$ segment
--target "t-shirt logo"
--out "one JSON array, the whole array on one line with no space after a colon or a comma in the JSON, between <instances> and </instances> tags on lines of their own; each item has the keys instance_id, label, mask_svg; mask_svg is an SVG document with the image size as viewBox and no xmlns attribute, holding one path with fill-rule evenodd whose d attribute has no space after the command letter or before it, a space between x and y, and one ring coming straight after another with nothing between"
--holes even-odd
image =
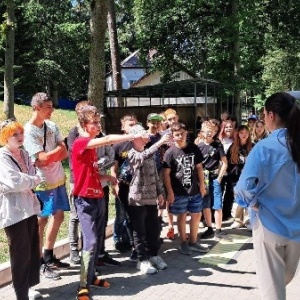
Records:
<instances>
[{"instance_id":1,"label":"t-shirt logo","mask_svg":"<svg viewBox=\"0 0 300 300\"><path fill-rule=\"evenodd\" d=\"M177 163L178 165L178 169L181 169L182 175L182 185L187 188L191 187L192 185L192 177L193 171L195 167L195 155L193 154L188 154L190 155L185 155L181 157L176 158Z\"/></svg>"}]
</instances>

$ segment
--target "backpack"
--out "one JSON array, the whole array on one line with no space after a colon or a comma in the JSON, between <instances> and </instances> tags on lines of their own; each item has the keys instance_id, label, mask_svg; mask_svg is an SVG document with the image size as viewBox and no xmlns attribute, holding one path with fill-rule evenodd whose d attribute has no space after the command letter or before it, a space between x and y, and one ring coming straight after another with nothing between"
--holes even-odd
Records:
<instances>
[{"instance_id":1,"label":"backpack","mask_svg":"<svg viewBox=\"0 0 300 300\"><path fill-rule=\"evenodd\" d=\"M126 158L120 167L120 171L119 173L118 180L121 181L125 182L129 184L131 182L133 175L133 171L130 166L128 157Z\"/></svg>"}]
</instances>

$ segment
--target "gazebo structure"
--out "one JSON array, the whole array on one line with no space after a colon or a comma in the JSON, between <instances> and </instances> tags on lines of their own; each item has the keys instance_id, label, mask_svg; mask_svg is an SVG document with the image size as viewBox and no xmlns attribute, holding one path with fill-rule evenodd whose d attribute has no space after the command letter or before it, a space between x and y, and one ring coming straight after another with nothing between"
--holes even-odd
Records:
<instances>
[{"instance_id":1,"label":"gazebo structure","mask_svg":"<svg viewBox=\"0 0 300 300\"><path fill-rule=\"evenodd\" d=\"M188 80L175 81L168 83L162 83L154 85L145 86L119 90L109 91L105 93L105 97L107 110L105 113L108 117L114 119L122 116L128 113L135 113L140 121L145 121L148 113L155 112L160 112L170 107L174 108L179 114L181 120L186 123L190 131L196 132L197 128L197 119L205 120L208 118L218 118L223 111L233 112L235 104L233 98L229 93L230 87L217 81L204 79L192 79Z\"/></svg>"}]
</instances>

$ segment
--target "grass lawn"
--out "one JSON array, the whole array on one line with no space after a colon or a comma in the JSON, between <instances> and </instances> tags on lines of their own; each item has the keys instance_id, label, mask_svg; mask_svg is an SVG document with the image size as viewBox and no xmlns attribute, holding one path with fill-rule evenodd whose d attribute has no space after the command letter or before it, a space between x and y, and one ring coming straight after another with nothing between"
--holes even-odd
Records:
<instances>
[{"instance_id":1,"label":"grass lawn","mask_svg":"<svg viewBox=\"0 0 300 300\"><path fill-rule=\"evenodd\" d=\"M76 124L77 120L76 115L74 111L64 110L60 109L56 109L52 115L51 120L57 124L60 129L62 136L65 137L67 136L71 128ZM32 110L30 106L21 105L15 104L15 116L18 121L24 124L31 118ZM3 229L0 229L0 263L8 261L9 257L8 252L8 248L6 236ZM68 211L65 215L65 219L60 229L59 234L57 240L65 239L68 235L68 227L69 215ZM112 196L109 205L109 219L113 218L115 214L114 198ZM68 183L69 173L69 169L68 162L66 159L63 164L67 178L67 189L69 188ZM4 102L0 101L0 122L4 119L2 111L3 111L3 103Z\"/></svg>"}]
</instances>

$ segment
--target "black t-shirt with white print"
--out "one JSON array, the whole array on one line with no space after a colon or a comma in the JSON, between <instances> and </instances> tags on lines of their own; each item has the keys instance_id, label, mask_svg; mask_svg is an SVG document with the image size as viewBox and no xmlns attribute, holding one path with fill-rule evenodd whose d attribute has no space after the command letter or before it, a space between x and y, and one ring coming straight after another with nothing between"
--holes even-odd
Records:
<instances>
[{"instance_id":1,"label":"black t-shirt with white print","mask_svg":"<svg viewBox=\"0 0 300 300\"><path fill-rule=\"evenodd\" d=\"M171 170L170 175L172 188L175 195L178 196L193 196L199 193L199 181L196 166L203 161L203 157L198 147L194 144L188 143L186 147L182 149L179 148L174 145L172 146L165 152L163 162L163 168L170 168Z\"/></svg>"},{"instance_id":2,"label":"black t-shirt with white print","mask_svg":"<svg viewBox=\"0 0 300 300\"><path fill-rule=\"evenodd\" d=\"M207 170L212 171L218 169L220 162L221 158L225 156L226 156L222 143L217 140L209 144L205 144L204 142L199 142L198 146L204 158L203 163L202 161L203 167Z\"/></svg>"}]
</instances>

